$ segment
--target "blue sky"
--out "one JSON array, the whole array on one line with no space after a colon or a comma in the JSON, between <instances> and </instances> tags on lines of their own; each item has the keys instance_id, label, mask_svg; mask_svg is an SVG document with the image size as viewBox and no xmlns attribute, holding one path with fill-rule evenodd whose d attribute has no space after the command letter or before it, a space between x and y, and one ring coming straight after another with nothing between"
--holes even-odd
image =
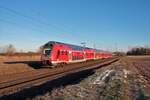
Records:
<instances>
[{"instance_id":1,"label":"blue sky","mask_svg":"<svg viewBox=\"0 0 150 100\"><path fill-rule=\"evenodd\" d=\"M29 50L34 51L40 46L45 43L51 40L80 45L81 42L86 42L86 46L93 47L94 43L96 48L108 50L115 50L117 46L117 48L124 51L128 50L128 47L141 46L150 46L150 0L0 0L0 47L9 44L14 44L18 51L22 49L22 50L27 51Z\"/></svg>"}]
</instances>

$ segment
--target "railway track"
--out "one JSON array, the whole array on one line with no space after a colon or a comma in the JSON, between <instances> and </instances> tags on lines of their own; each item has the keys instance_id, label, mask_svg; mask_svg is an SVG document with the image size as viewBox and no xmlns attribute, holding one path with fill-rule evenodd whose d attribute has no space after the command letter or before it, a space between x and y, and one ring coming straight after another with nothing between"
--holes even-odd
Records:
<instances>
[{"instance_id":1,"label":"railway track","mask_svg":"<svg viewBox=\"0 0 150 100\"><path fill-rule=\"evenodd\" d=\"M7 77L3 77L4 80L1 80L0 83L0 97L3 97L1 96L6 95L14 93L26 88L28 88L39 85L46 82L59 78L66 75L82 71L91 69L95 69L103 66L106 65L110 64L120 59L117 57L114 58L108 58L106 59L93 61L80 63L76 64L71 64L67 65L64 67L57 68L51 69L45 69L39 70L35 72L28 72L16 75L14 76L16 77L11 76Z\"/></svg>"}]
</instances>

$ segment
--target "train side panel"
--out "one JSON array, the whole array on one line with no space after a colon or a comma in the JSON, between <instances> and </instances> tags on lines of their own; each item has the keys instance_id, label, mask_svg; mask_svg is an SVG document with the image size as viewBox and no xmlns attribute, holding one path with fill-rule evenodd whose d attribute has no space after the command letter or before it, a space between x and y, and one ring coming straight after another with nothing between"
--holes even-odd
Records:
<instances>
[{"instance_id":1,"label":"train side panel","mask_svg":"<svg viewBox=\"0 0 150 100\"><path fill-rule=\"evenodd\" d=\"M63 63L67 63L80 62L88 60L95 59L105 58L112 57L112 53L108 52L105 52L103 51L90 48L89 48L78 46L62 43L51 41L46 44L45 44L42 55L41 54L41 59L44 63L46 62L54 64Z\"/></svg>"}]
</instances>

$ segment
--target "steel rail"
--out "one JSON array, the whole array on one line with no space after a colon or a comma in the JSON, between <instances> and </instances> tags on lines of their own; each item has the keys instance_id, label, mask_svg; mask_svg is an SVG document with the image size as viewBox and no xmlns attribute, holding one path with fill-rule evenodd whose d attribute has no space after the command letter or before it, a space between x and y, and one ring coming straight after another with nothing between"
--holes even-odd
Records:
<instances>
[{"instance_id":1,"label":"steel rail","mask_svg":"<svg viewBox=\"0 0 150 100\"><path fill-rule=\"evenodd\" d=\"M61 70L60 72L56 72L52 73L47 72L40 74L35 75L28 77L28 76L23 78L19 78L14 80L3 82L0 83L0 94L1 92L0 96L13 93L18 91L19 90L26 88L27 88L37 85L44 83L48 81L51 81L57 78L59 78L66 75L78 72L87 70L92 69L96 69L103 66L108 65L120 59L117 57L118 58L106 59L100 63L89 64L89 65L85 67L86 66L82 66L77 68L73 68L66 70Z\"/></svg>"}]
</instances>

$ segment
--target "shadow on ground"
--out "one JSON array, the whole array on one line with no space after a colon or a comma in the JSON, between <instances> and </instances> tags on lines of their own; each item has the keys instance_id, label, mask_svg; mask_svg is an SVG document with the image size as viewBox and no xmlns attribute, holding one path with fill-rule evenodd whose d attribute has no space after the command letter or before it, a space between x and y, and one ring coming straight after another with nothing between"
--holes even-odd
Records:
<instances>
[{"instance_id":1,"label":"shadow on ground","mask_svg":"<svg viewBox=\"0 0 150 100\"><path fill-rule=\"evenodd\" d=\"M26 64L30 67L34 68L35 69L43 68L44 66L41 65L43 64L39 61L11 61L7 62L3 62L6 64Z\"/></svg>"},{"instance_id":2,"label":"shadow on ground","mask_svg":"<svg viewBox=\"0 0 150 100\"><path fill-rule=\"evenodd\" d=\"M69 74L58 79L56 79L52 81L47 82L39 86L35 86L27 89L25 89L17 93L1 97L0 100L19 100L32 99L36 96L41 95L43 95L48 92L51 93L53 89L66 86L69 85L77 84L78 83L85 78L86 78L91 75L95 73L94 72L93 70L85 70L87 71L83 71L72 74Z\"/></svg>"}]
</instances>

